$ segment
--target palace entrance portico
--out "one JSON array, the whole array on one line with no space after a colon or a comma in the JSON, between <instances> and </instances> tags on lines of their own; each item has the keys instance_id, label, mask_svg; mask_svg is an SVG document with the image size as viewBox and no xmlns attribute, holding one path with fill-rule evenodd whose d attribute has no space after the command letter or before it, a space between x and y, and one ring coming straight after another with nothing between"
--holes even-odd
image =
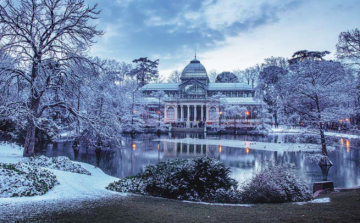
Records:
<instances>
[{"instance_id":1,"label":"palace entrance portico","mask_svg":"<svg viewBox=\"0 0 360 223\"><path fill-rule=\"evenodd\" d=\"M219 113L219 108L215 105L211 105L205 102L191 102L187 101L187 102L166 103L165 107L164 122L167 123L182 123L186 125L185 127L189 127L192 125L199 125L199 123L218 122L218 116L214 114Z\"/></svg>"}]
</instances>

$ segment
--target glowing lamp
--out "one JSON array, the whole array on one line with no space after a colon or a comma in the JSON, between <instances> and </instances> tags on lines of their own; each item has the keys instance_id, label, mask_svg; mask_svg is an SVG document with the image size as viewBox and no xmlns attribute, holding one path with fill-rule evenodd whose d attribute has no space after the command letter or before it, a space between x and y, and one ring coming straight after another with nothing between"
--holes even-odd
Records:
<instances>
[{"instance_id":1,"label":"glowing lamp","mask_svg":"<svg viewBox=\"0 0 360 223\"><path fill-rule=\"evenodd\" d=\"M136 110L134 110L133 113L136 113Z\"/></svg>"},{"instance_id":2,"label":"glowing lamp","mask_svg":"<svg viewBox=\"0 0 360 223\"><path fill-rule=\"evenodd\" d=\"M219 112L220 116L223 112L221 111Z\"/></svg>"},{"instance_id":3,"label":"glowing lamp","mask_svg":"<svg viewBox=\"0 0 360 223\"><path fill-rule=\"evenodd\" d=\"M159 114L162 112L160 111L156 112Z\"/></svg>"},{"instance_id":4,"label":"glowing lamp","mask_svg":"<svg viewBox=\"0 0 360 223\"><path fill-rule=\"evenodd\" d=\"M343 119L340 119L340 122L343 122Z\"/></svg>"},{"instance_id":5,"label":"glowing lamp","mask_svg":"<svg viewBox=\"0 0 360 223\"><path fill-rule=\"evenodd\" d=\"M247 146L246 151L247 155L249 152L249 148Z\"/></svg>"},{"instance_id":6,"label":"glowing lamp","mask_svg":"<svg viewBox=\"0 0 360 223\"><path fill-rule=\"evenodd\" d=\"M159 146L160 148L159 143L157 146L157 147L159 151Z\"/></svg>"},{"instance_id":7,"label":"glowing lamp","mask_svg":"<svg viewBox=\"0 0 360 223\"><path fill-rule=\"evenodd\" d=\"M135 151L136 147L136 144L134 142L132 145L133 150Z\"/></svg>"},{"instance_id":8,"label":"glowing lamp","mask_svg":"<svg viewBox=\"0 0 360 223\"><path fill-rule=\"evenodd\" d=\"M347 118L344 120L347 122L350 120Z\"/></svg>"},{"instance_id":9,"label":"glowing lamp","mask_svg":"<svg viewBox=\"0 0 360 223\"><path fill-rule=\"evenodd\" d=\"M248 111L245 112L246 115L250 115L250 112Z\"/></svg>"},{"instance_id":10,"label":"glowing lamp","mask_svg":"<svg viewBox=\"0 0 360 223\"><path fill-rule=\"evenodd\" d=\"M221 153L222 152L222 148L220 144L219 146L219 152Z\"/></svg>"}]
</instances>

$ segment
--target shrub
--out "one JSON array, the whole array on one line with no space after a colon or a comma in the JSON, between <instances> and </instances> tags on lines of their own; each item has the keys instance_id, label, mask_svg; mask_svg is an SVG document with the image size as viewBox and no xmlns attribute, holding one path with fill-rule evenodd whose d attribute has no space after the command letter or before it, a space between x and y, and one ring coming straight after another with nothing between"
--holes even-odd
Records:
<instances>
[{"instance_id":1,"label":"shrub","mask_svg":"<svg viewBox=\"0 0 360 223\"><path fill-rule=\"evenodd\" d=\"M244 202L251 203L271 203L290 202L307 201L312 199L312 195L306 183L302 180L297 178L293 173L294 165L288 164L283 165L275 166L271 165L266 169L257 174L247 183L242 187L242 194Z\"/></svg>"},{"instance_id":2,"label":"shrub","mask_svg":"<svg viewBox=\"0 0 360 223\"><path fill-rule=\"evenodd\" d=\"M58 182L55 175L49 171L32 166L21 163L13 164L8 164L0 163L0 197L13 197L30 196L46 194L45 193L56 185Z\"/></svg>"},{"instance_id":3,"label":"shrub","mask_svg":"<svg viewBox=\"0 0 360 223\"><path fill-rule=\"evenodd\" d=\"M294 167L288 164L279 166L270 166L265 170L255 175L252 180L245 184L240 191L238 190L236 181L229 177L230 170L217 160L204 157L206 158L186 159L175 159L160 163L156 166L152 165L147 166L144 172L135 176L124 178L110 184L106 189L122 192L126 192L184 200L224 203L268 203L298 201L305 201L311 199L311 193L309 189L303 181L296 178L292 171Z\"/></svg>"},{"instance_id":4,"label":"shrub","mask_svg":"<svg viewBox=\"0 0 360 223\"><path fill-rule=\"evenodd\" d=\"M60 170L70 172L91 175L91 173L85 169L79 164L77 164L73 162L67 157L63 156L53 157L47 157L42 155L40 156L30 157L22 162L25 164L38 167L44 167L52 169Z\"/></svg>"},{"instance_id":5,"label":"shrub","mask_svg":"<svg viewBox=\"0 0 360 223\"><path fill-rule=\"evenodd\" d=\"M205 157L204 158L188 159L178 159L168 160L157 165L156 166L152 165L147 166L144 172L133 177L127 177L110 184L107 189L123 192L129 192L147 195L157 196L176 199L187 200L200 201L217 202L216 191L229 191L237 187L237 182L233 179L229 177L230 170L222 163L217 160Z\"/></svg>"}]
</instances>

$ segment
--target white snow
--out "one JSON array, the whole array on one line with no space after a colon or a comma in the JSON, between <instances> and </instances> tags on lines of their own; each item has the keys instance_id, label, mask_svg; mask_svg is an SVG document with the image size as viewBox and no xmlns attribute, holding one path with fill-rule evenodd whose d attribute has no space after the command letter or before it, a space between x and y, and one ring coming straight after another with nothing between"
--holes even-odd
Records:
<instances>
[{"instance_id":1,"label":"white snow","mask_svg":"<svg viewBox=\"0 0 360 223\"><path fill-rule=\"evenodd\" d=\"M296 128L273 128L269 131L276 134L281 133L298 134L313 135L318 135L318 132L315 130L304 129ZM325 132L323 133L327 136L330 136L344 138L350 138L348 139L356 138L360 138L360 135L355 135L343 133L331 132Z\"/></svg>"},{"instance_id":2,"label":"white snow","mask_svg":"<svg viewBox=\"0 0 360 223\"><path fill-rule=\"evenodd\" d=\"M198 202L184 200L183 202L186 203L198 204L207 205L223 206L231 206L246 207L250 207L254 205L250 204L235 204L219 203L214 203Z\"/></svg>"},{"instance_id":3,"label":"white snow","mask_svg":"<svg viewBox=\"0 0 360 223\"><path fill-rule=\"evenodd\" d=\"M317 198L319 199L315 199L307 202L295 202L292 204L303 205L309 203L329 203L331 202L330 198Z\"/></svg>"},{"instance_id":4,"label":"white snow","mask_svg":"<svg viewBox=\"0 0 360 223\"><path fill-rule=\"evenodd\" d=\"M152 141L178 142L189 144L217 145L233 147L240 148L249 148L249 150L254 150L277 151L305 151L309 152L316 151L320 151L320 146L316 144L292 143L281 143L259 142L251 141L229 140L220 139L222 140L201 139L186 138L182 139L156 139ZM328 149L333 151L334 147L329 146Z\"/></svg>"},{"instance_id":5,"label":"white snow","mask_svg":"<svg viewBox=\"0 0 360 223\"><path fill-rule=\"evenodd\" d=\"M109 183L119 180L119 179L105 174L103 171L89 164L76 162L91 173L91 175L80 174L45 168L47 169L55 174L60 184L55 186L55 187L45 194L41 196L27 197L18 197L4 198L0 199L0 207L9 204L13 205L17 203L27 202L60 201L71 201L72 199L81 200L91 199L112 196L124 196L125 194L108 190L104 188L109 185ZM0 144L0 162L5 163L15 163L22 160L22 151L21 147L10 144Z\"/></svg>"}]
</instances>

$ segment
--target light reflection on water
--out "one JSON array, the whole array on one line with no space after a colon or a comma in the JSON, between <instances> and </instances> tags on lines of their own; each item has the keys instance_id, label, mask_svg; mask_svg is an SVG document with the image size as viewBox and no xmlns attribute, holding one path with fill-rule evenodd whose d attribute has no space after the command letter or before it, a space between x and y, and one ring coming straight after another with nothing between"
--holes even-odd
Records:
<instances>
[{"instance_id":1,"label":"light reflection on water","mask_svg":"<svg viewBox=\"0 0 360 223\"><path fill-rule=\"evenodd\" d=\"M321 169L316 163L310 163L307 158L308 153L299 151L295 152L291 151L277 152L256 150L246 146L243 148L234 148L221 145L221 139L245 141L251 141L275 143L311 143L320 144L318 138L311 136L282 135L262 136L257 136L243 135L239 136L227 135L218 136L218 135L189 134L175 135L163 135L159 136L150 134L142 134L134 137L126 136L122 142L121 148L111 149L105 148L100 152L95 153L95 148L85 148L81 147L79 151L72 148L72 142L62 142L51 144L37 145L36 152L38 155L43 154L49 156L66 156L73 160L89 163L100 167L105 173L119 178L134 175L142 171L147 164L156 164L166 159L207 156L218 159L231 168L232 176L241 183L251 178L253 174L263 169L267 162L278 164L289 162L293 163L298 167L296 174L308 181L310 186L313 182L324 180L330 180L334 181L335 187L351 187L360 185L360 155L358 147L360 143L359 140L342 138L327 138L327 144L336 148L336 151L328 153L334 165L331 169L326 168ZM164 138L169 139L186 138L215 139L219 140L219 145L189 144L172 142L152 141L155 139Z\"/></svg>"}]
</instances>

